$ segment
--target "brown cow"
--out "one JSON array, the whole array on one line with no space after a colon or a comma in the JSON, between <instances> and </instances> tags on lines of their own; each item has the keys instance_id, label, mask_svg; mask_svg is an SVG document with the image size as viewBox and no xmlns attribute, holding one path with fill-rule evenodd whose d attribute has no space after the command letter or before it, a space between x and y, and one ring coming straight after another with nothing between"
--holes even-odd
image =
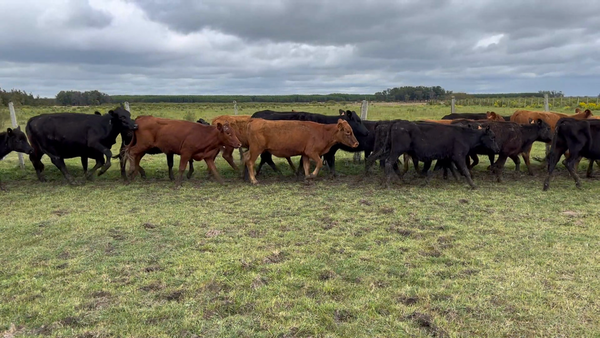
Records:
<instances>
[{"instance_id":1,"label":"brown cow","mask_svg":"<svg viewBox=\"0 0 600 338\"><path fill-rule=\"evenodd\" d=\"M511 117L509 121L524 124L529 124L533 120L541 119L550 125L552 133L559 119L565 117L580 120L592 118L592 112L588 109L582 112L577 108L574 115L570 115L561 113L536 111L516 110ZM530 167L530 160L531 146L522 153L522 156L527 166ZM546 153L549 152L550 143L546 143Z\"/></svg>"},{"instance_id":2,"label":"brown cow","mask_svg":"<svg viewBox=\"0 0 600 338\"><path fill-rule=\"evenodd\" d=\"M583 112L576 108L576 114L572 115L565 114L561 113L551 112L534 111L520 110L516 110L511 117L509 121L524 124L528 124L530 120L534 120L540 119L544 121L549 124L553 133L556 124L559 119L565 117L580 120L591 118L593 115L589 109L587 109Z\"/></svg>"},{"instance_id":3,"label":"brown cow","mask_svg":"<svg viewBox=\"0 0 600 338\"><path fill-rule=\"evenodd\" d=\"M222 115L213 119L211 124L215 126L219 123L223 124L228 123L235 133L241 143L243 148L249 148L247 134L247 126L251 119L251 115ZM222 157L227 161L234 170L238 171L238 168L233 159L233 150L235 149L226 145L223 149ZM297 170L288 156L287 160L293 172ZM274 171L279 171L278 169L272 161L266 163L272 167Z\"/></svg>"},{"instance_id":4,"label":"brown cow","mask_svg":"<svg viewBox=\"0 0 600 338\"><path fill-rule=\"evenodd\" d=\"M248 169L251 182L257 184L254 167L257 157L266 150L277 157L288 157L302 155L303 165L306 179L315 178L323 164L321 156L328 152L333 145L339 143L355 148L359 144L354 135L351 126L345 121L340 118L336 124L321 124L308 121L274 120L252 119L248 125L249 152L245 156L245 162ZM310 159L317 163L314 172L309 175Z\"/></svg>"},{"instance_id":5,"label":"brown cow","mask_svg":"<svg viewBox=\"0 0 600 338\"><path fill-rule=\"evenodd\" d=\"M148 116L142 116L135 119L138 126L129 145L126 150L127 157L131 164L129 176L131 181L138 171L140 160L149 149L156 148L166 154L180 154L179 176L176 182L177 186L181 185L182 178L188 161L192 159L198 161L204 160L217 181L224 183L216 169L214 160L223 146L237 148L242 145L228 123L223 124L219 123L215 126L207 126L197 123L179 120L173 120Z\"/></svg>"},{"instance_id":6,"label":"brown cow","mask_svg":"<svg viewBox=\"0 0 600 338\"><path fill-rule=\"evenodd\" d=\"M487 113L486 111L487 120L496 121L505 121L505 119L501 116L493 112L488 111Z\"/></svg>"}]
</instances>

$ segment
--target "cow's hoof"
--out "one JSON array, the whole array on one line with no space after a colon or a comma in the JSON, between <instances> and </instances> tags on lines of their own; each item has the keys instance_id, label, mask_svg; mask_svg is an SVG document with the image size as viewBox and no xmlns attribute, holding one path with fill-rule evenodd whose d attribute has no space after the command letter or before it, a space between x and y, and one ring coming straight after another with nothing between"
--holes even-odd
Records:
<instances>
[{"instance_id":1,"label":"cow's hoof","mask_svg":"<svg viewBox=\"0 0 600 338\"><path fill-rule=\"evenodd\" d=\"M544 184L543 191L547 191L549 189L549 185L548 184Z\"/></svg>"}]
</instances>

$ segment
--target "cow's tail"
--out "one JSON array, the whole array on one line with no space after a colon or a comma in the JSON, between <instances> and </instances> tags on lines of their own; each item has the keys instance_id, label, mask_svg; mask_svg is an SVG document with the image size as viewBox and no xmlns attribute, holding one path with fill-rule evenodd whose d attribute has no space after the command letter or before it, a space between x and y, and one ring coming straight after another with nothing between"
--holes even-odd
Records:
<instances>
[{"instance_id":1,"label":"cow's tail","mask_svg":"<svg viewBox=\"0 0 600 338\"><path fill-rule=\"evenodd\" d=\"M370 154L366 161L367 167L370 167L376 160L380 160L387 157L391 151L390 142L390 138L392 123L390 123L385 134L384 142L381 142L380 137L380 133L377 133L374 142L375 146L379 146L378 149L374 149L374 152Z\"/></svg>"},{"instance_id":2,"label":"cow's tail","mask_svg":"<svg viewBox=\"0 0 600 338\"><path fill-rule=\"evenodd\" d=\"M588 153L592 152L593 150L593 142L590 123L586 121L586 128L585 132L587 137L588 145Z\"/></svg>"},{"instance_id":3,"label":"cow's tail","mask_svg":"<svg viewBox=\"0 0 600 338\"><path fill-rule=\"evenodd\" d=\"M133 168L133 157L130 151L132 146L133 147L136 143L136 131L133 131L131 141L126 146L122 148L121 153L116 157L121 157L124 164L124 168L126 168L127 164L128 162L129 164L130 169Z\"/></svg>"},{"instance_id":4,"label":"cow's tail","mask_svg":"<svg viewBox=\"0 0 600 338\"><path fill-rule=\"evenodd\" d=\"M555 129L554 134L552 138L550 149L546 157L548 166L549 168L550 164L555 162L554 157L557 156L556 151L559 132L563 123L559 120L557 124L555 125Z\"/></svg>"}]
</instances>

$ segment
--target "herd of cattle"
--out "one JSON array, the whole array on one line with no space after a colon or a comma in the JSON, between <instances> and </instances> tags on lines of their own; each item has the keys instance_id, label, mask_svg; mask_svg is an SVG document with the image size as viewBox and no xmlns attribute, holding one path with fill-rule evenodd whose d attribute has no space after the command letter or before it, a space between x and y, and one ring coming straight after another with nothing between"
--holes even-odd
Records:
<instances>
[{"instance_id":1,"label":"herd of cattle","mask_svg":"<svg viewBox=\"0 0 600 338\"><path fill-rule=\"evenodd\" d=\"M28 121L25 135L19 127L0 134L0 159L12 151L28 153L40 181L45 181L42 156L47 155L69 183L74 184L63 159L80 157L86 178L91 178L99 168L98 177L111 166L111 159L120 158L122 178L130 182L137 173L146 177L140 162L145 154L166 154L170 179L175 180L172 169L174 153L180 156L179 174L176 180L180 185L184 172L189 163L188 178L193 174L193 161L205 161L211 174L217 181L222 182L214 162L219 152L235 171L239 170L233 158L234 148L248 148L243 158L245 172L252 183L257 184L256 177L265 163L281 174L271 156L286 158L294 173L296 168L290 157L301 156L296 173L303 169L306 180L315 178L325 161L331 172L335 176L335 155L338 150L365 153L366 174L378 159L385 173L386 183L401 178L408 169L408 164L411 159L416 171L429 180L432 161L437 160L434 169L443 169L445 179L450 171L457 180L456 169L465 177L469 185L475 188L470 170L479 162L478 155L488 155L491 164L489 168L500 182L505 161L510 157L520 171L520 155L531 175L530 152L535 141L547 143L548 174L544 183L544 190L548 189L551 175L562 155L567 158L563 162L579 187L581 183L575 168L582 157L590 160L587 175L591 175L593 162L600 159L600 120L596 119L589 110L581 111L577 109L574 115L546 112L518 110L510 116L501 116L493 112L482 114L450 114L439 120L410 121L404 120L364 121L353 111L340 109L338 117L304 112L278 112L267 110L250 115L236 116L225 115L214 118L211 124L201 119L197 122L142 116L132 120L128 111L120 107L103 114L58 113L35 116ZM114 157L110 150L119 135L123 138L120 153ZM94 167L88 171L88 159L96 160ZM398 166L400 156L404 156L404 169ZM310 173L311 160L316 163L316 168ZM256 171L255 162L260 155L261 161ZM130 171L126 172L126 162L130 162ZM418 162L423 162L423 168L419 170Z\"/></svg>"}]
</instances>

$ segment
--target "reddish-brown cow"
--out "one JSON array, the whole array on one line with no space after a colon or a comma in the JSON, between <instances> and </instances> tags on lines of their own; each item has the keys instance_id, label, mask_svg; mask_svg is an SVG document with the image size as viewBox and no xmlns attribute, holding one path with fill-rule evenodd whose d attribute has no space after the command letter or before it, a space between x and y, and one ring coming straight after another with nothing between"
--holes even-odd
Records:
<instances>
[{"instance_id":1,"label":"reddish-brown cow","mask_svg":"<svg viewBox=\"0 0 600 338\"><path fill-rule=\"evenodd\" d=\"M216 169L214 160L223 146L237 148L242 145L228 123L215 126L207 126L197 123L179 120L173 120L148 116L142 116L135 119L139 127L135 132L131 143L127 146L126 153L131 165L129 176L132 180L138 171L140 160L149 149L156 148L166 154L180 154L179 176L175 185L181 185L182 177L188 161L192 159L198 161L204 160L217 181L224 183Z\"/></svg>"},{"instance_id":2,"label":"reddish-brown cow","mask_svg":"<svg viewBox=\"0 0 600 338\"><path fill-rule=\"evenodd\" d=\"M235 133L241 143L241 147L245 148L249 148L248 142L247 131L247 126L251 119L250 115L222 115L213 119L211 124L215 126L219 123L223 124L228 123ZM234 148L226 146L223 149L222 157L227 161L234 170L238 171L238 168L233 159L233 152ZM296 169L292 162L288 156L287 160L294 173ZM268 163L269 165L274 166L274 163ZM275 172L277 170L274 168Z\"/></svg>"},{"instance_id":3,"label":"reddish-brown cow","mask_svg":"<svg viewBox=\"0 0 600 338\"><path fill-rule=\"evenodd\" d=\"M337 124L322 124L306 121L297 121L252 119L248 125L249 152L245 156L245 162L248 169L251 182L257 184L254 167L257 157L266 150L277 157L288 157L301 155L306 179L315 178L323 164L320 156L327 153L334 144L339 143L355 148L359 144L354 135L351 127L346 121L339 119ZM314 172L309 175L310 159L317 163Z\"/></svg>"},{"instance_id":4,"label":"reddish-brown cow","mask_svg":"<svg viewBox=\"0 0 600 338\"><path fill-rule=\"evenodd\" d=\"M571 118L579 120L585 120L583 119L593 118L593 115L589 109L587 109L583 112L576 108L575 115L570 115L561 113L536 111L516 110L511 117L509 121L524 124L528 124L539 119L549 124L553 133L556 125L556 124L560 118ZM527 166L530 168L530 160L531 146L522 153L522 156ZM546 145L546 153L548 153L550 145L548 142Z\"/></svg>"},{"instance_id":5,"label":"reddish-brown cow","mask_svg":"<svg viewBox=\"0 0 600 338\"><path fill-rule=\"evenodd\" d=\"M487 113L486 111L487 120L496 121L505 121L505 119L501 116L492 111L493 112L488 111Z\"/></svg>"}]
</instances>

